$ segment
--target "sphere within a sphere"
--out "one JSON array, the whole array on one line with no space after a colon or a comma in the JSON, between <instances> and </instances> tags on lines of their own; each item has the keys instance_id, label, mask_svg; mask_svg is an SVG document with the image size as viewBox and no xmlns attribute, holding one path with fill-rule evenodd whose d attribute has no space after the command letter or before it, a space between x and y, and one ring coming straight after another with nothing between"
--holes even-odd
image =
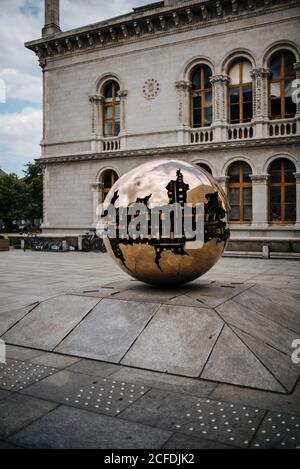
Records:
<instances>
[{"instance_id":1,"label":"sphere within a sphere","mask_svg":"<svg viewBox=\"0 0 300 469\"><path fill-rule=\"evenodd\" d=\"M145 203L150 212L154 207L161 207L176 202L194 204L204 204L204 242L186 240L183 232L181 239L174 239L171 234L168 239L160 237L154 239L150 232L148 238L140 237L133 239L128 236L120 238L118 229L115 237L106 237L104 241L108 251L120 268L136 279L149 284L170 286L187 283L206 273L220 258L226 246L229 236L229 231L226 225L225 218L230 209L226 196L223 190L210 174L200 167L180 160L156 160L137 167L122 176L114 185L106 197L104 207L113 204L117 211L122 207L129 207L135 203Z\"/></svg>"}]
</instances>

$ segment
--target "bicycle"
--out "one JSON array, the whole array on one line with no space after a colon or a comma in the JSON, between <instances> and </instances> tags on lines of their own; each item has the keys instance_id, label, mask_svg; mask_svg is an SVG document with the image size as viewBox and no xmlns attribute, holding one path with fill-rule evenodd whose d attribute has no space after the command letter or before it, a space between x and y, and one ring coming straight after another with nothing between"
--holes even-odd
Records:
<instances>
[{"instance_id":1,"label":"bicycle","mask_svg":"<svg viewBox=\"0 0 300 469\"><path fill-rule=\"evenodd\" d=\"M102 239L94 232L89 232L91 233L86 233L84 238L82 240L82 251L87 252L93 251L105 253L106 249Z\"/></svg>"}]
</instances>

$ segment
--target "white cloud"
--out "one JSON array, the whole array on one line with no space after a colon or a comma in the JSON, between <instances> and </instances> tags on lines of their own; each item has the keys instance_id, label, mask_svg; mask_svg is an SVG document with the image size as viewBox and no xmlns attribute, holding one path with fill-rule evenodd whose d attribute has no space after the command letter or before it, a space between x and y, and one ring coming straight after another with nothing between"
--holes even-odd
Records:
<instances>
[{"instance_id":1,"label":"white cloud","mask_svg":"<svg viewBox=\"0 0 300 469\"><path fill-rule=\"evenodd\" d=\"M0 151L0 167L6 171L16 172L20 174L25 163L39 157L40 153L39 145L42 134L42 112L41 110L28 107L23 109L21 113L0 114L0 142L8 149L5 151Z\"/></svg>"},{"instance_id":2,"label":"white cloud","mask_svg":"<svg viewBox=\"0 0 300 469\"><path fill-rule=\"evenodd\" d=\"M22 100L37 103L42 103L42 74L35 54L24 47L24 42L40 38L44 20L44 0L0 0L1 13L0 18L0 80L5 80L7 92L7 99ZM0 145L2 144L0 154L0 166L5 170L19 172L23 162L38 156L40 151L38 144L41 139L41 112L33 108L25 108L18 114L3 114L5 108L2 108L2 114L0 114ZM131 11L133 7L152 2L144 0L61 0L61 26L63 30L67 30L103 20L126 13ZM7 150L2 150L4 145Z\"/></svg>"}]
</instances>

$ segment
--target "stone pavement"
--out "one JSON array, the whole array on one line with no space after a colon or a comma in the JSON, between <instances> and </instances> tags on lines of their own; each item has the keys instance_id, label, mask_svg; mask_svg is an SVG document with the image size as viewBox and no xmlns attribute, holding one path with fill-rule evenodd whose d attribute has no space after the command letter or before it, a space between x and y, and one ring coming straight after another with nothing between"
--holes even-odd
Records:
<instances>
[{"instance_id":1,"label":"stone pavement","mask_svg":"<svg viewBox=\"0 0 300 469\"><path fill-rule=\"evenodd\" d=\"M292 366L289 347L290 339L299 337L299 262L293 261L224 258L207 274L186 290L170 293L128 282L128 277L115 267L108 255L75 253L37 253L13 251L1 254L0 313L0 333L7 343L7 364L0 366L0 448L10 447L159 448L173 449L224 448L295 448L300 447L300 385L298 381L300 366ZM251 363L255 358L257 369L263 369L263 386L257 374L252 382L235 382L243 373L243 363ZM233 376L228 376L228 356L236 368ZM185 344L185 356L176 352L176 344ZM193 338L193 327L180 333L187 325L198 324ZM158 347L156 356L153 340L156 335ZM100 330L103 340L101 344L96 341ZM250 329L259 318L259 328ZM170 335L171 339L164 344L164 338ZM190 355L197 347L199 353ZM273 389L268 391L253 388Z\"/></svg>"}]
</instances>

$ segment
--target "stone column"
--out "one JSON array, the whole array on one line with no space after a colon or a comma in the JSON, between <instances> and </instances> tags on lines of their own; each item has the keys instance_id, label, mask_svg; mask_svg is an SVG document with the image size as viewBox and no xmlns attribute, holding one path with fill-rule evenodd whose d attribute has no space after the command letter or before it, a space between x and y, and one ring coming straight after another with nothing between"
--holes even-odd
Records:
<instances>
[{"instance_id":1,"label":"stone column","mask_svg":"<svg viewBox=\"0 0 300 469\"><path fill-rule=\"evenodd\" d=\"M118 96L120 99L120 140L121 138L120 144L120 148L122 149L126 149L127 145L127 129L126 108L126 104L128 92L128 90L121 90L118 92Z\"/></svg>"},{"instance_id":2,"label":"stone column","mask_svg":"<svg viewBox=\"0 0 300 469\"><path fill-rule=\"evenodd\" d=\"M98 220L97 213L97 209L98 205L102 202L103 190L103 183L93 183L92 185L91 183L92 193L92 203L93 211L92 216L93 224L93 228L97 228L96 227Z\"/></svg>"},{"instance_id":3,"label":"stone column","mask_svg":"<svg viewBox=\"0 0 300 469\"><path fill-rule=\"evenodd\" d=\"M48 195L49 181L49 175L48 170L46 165L43 165L43 215L43 219L41 227L42 229L47 228L49 224L48 221L48 199L49 193Z\"/></svg>"},{"instance_id":4,"label":"stone column","mask_svg":"<svg viewBox=\"0 0 300 469\"><path fill-rule=\"evenodd\" d=\"M269 109L269 101L268 82L270 75L270 70L263 68L256 68L251 71L251 76L253 80L253 122L255 127L254 130L254 138L264 138L268 137Z\"/></svg>"},{"instance_id":5,"label":"stone column","mask_svg":"<svg viewBox=\"0 0 300 469\"><path fill-rule=\"evenodd\" d=\"M268 202L269 198L268 189L268 184L269 174L262 174L260 175L251 175L252 183L252 204L253 212L252 223L252 227L263 228L267 228L269 223L269 215Z\"/></svg>"},{"instance_id":6,"label":"stone column","mask_svg":"<svg viewBox=\"0 0 300 469\"><path fill-rule=\"evenodd\" d=\"M192 82L183 80L175 82L175 86L178 92L179 99L178 103L178 123L177 130L178 128L177 138L177 142L180 146L180 144L189 144L190 142L189 136L190 126L190 93Z\"/></svg>"},{"instance_id":7,"label":"stone column","mask_svg":"<svg viewBox=\"0 0 300 469\"><path fill-rule=\"evenodd\" d=\"M296 226L294 226L298 229L300 229L300 173L294 173L294 174L296 181Z\"/></svg>"},{"instance_id":8,"label":"stone column","mask_svg":"<svg viewBox=\"0 0 300 469\"><path fill-rule=\"evenodd\" d=\"M103 136L103 117L102 106L104 99L104 97L100 95L89 96L89 98L91 105L91 130L92 136L91 151L96 153L102 150L98 147L99 141L99 136Z\"/></svg>"},{"instance_id":9,"label":"stone column","mask_svg":"<svg viewBox=\"0 0 300 469\"><path fill-rule=\"evenodd\" d=\"M213 101L213 122L212 126L214 130L214 141L227 141L228 111L228 91L229 75L215 75L210 78L210 82L212 83Z\"/></svg>"},{"instance_id":10,"label":"stone column","mask_svg":"<svg viewBox=\"0 0 300 469\"><path fill-rule=\"evenodd\" d=\"M300 62L298 62L294 64L294 68L296 72L296 86L297 87L293 88L293 93L297 88L296 98L297 99L296 106L296 115L295 115L297 122L297 135L299 135L300 133Z\"/></svg>"},{"instance_id":11,"label":"stone column","mask_svg":"<svg viewBox=\"0 0 300 469\"><path fill-rule=\"evenodd\" d=\"M227 184L229 180L229 176L216 176L215 179L219 184L223 190L226 196L227 196ZM226 221L228 221L228 215L226 215Z\"/></svg>"}]
</instances>

